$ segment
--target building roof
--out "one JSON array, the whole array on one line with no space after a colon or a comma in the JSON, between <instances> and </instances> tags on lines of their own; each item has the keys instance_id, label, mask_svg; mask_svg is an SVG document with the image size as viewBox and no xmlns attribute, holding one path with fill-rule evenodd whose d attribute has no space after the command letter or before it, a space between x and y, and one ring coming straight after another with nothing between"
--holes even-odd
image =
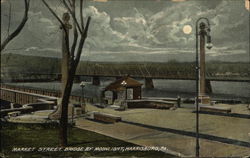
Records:
<instances>
[{"instance_id":1,"label":"building roof","mask_svg":"<svg viewBox=\"0 0 250 158\"><path fill-rule=\"evenodd\" d=\"M108 85L105 89L105 91L120 91L125 90L125 86L127 88L133 88L142 86L142 84L136 80L128 76L124 76L126 77L123 77Z\"/></svg>"}]
</instances>

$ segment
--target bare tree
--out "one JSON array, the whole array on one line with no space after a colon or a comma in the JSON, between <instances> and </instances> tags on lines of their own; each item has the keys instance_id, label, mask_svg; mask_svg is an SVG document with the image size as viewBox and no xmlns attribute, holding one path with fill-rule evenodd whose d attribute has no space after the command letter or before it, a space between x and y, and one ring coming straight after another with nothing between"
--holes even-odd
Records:
<instances>
[{"instance_id":1,"label":"bare tree","mask_svg":"<svg viewBox=\"0 0 250 158\"><path fill-rule=\"evenodd\" d=\"M4 42L1 43L1 53L2 51L5 47L6 47L8 43L12 41L21 31L25 25L28 19L28 13L30 4L30 0L24 0L25 8L24 14L22 19L20 23L16 29L10 34L9 35L10 20L11 14L10 16L11 12L11 7L10 5L9 18L8 33L8 35L6 39L2 41Z\"/></svg>"},{"instance_id":2,"label":"bare tree","mask_svg":"<svg viewBox=\"0 0 250 158\"><path fill-rule=\"evenodd\" d=\"M64 32L63 41L66 51L65 50L66 55L68 58L68 64L67 77L65 85L63 86L62 97L61 109L60 120L60 135L59 137L61 146L67 146L67 136L68 114L68 110L69 98L71 93L73 82L74 77L78 63L79 63L83 47L86 39L91 17L88 17L87 20L86 25L84 25L83 12L83 0L77 1L80 3L79 8L80 17L78 19L76 16L76 1L74 0L60 0L60 1L67 10L68 13L64 13L63 17L61 20L58 15L50 6L46 1L47 0L42 0L44 4L58 21L60 24ZM69 33L68 29L69 25L67 22L71 16L72 20L73 28L73 41L71 45L71 47L69 43Z\"/></svg>"}]
</instances>

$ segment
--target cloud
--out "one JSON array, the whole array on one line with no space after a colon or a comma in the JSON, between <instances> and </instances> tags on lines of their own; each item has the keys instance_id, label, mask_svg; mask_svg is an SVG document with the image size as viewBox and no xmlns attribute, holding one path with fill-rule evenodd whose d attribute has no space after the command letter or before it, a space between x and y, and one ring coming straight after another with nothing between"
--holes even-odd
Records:
<instances>
[{"instance_id":1,"label":"cloud","mask_svg":"<svg viewBox=\"0 0 250 158\"><path fill-rule=\"evenodd\" d=\"M42 32L43 35L49 34L59 28L58 24L59 23L54 20L45 16L41 11L37 12L29 11L30 18L29 19L29 20L26 25L27 25L28 29L31 30L35 31L36 30L40 32Z\"/></svg>"},{"instance_id":2,"label":"cloud","mask_svg":"<svg viewBox=\"0 0 250 158\"><path fill-rule=\"evenodd\" d=\"M235 44L244 42L247 46L249 42L249 37L247 36L249 33L249 19L247 11L245 11L243 2L237 1L226 1L222 0L217 2L212 2L208 5L206 1L190 1L182 3L175 3L175 5L170 6L155 14L149 19L150 26L155 36L159 41L168 45L179 47L192 47L195 42L195 31L190 35L183 35L182 29L184 25L191 25L194 29L196 20L200 17L206 17L210 20L211 26L211 33L214 44L222 47L226 46L229 48L233 46L232 42Z\"/></svg>"},{"instance_id":3,"label":"cloud","mask_svg":"<svg viewBox=\"0 0 250 158\"><path fill-rule=\"evenodd\" d=\"M108 0L92 0L95 2L108 2Z\"/></svg>"},{"instance_id":4,"label":"cloud","mask_svg":"<svg viewBox=\"0 0 250 158\"><path fill-rule=\"evenodd\" d=\"M26 52L33 51L41 51L54 52L60 52L60 50L59 49L47 48L42 48L34 47L30 47L25 49Z\"/></svg>"},{"instance_id":5,"label":"cloud","mask_svg":"<svg viewBox=\"0 0 250 158\"><path fill-rule=\"evenodd\" d=\"M185 0L171 0L174 2L183 2L187 0Z\"/></svg>"},{"instance_id":6,"label":"cloud","mask_svg":"<svg viewBox=\"0 0 250 158\"><path fill-rule=\"evenodd\" d=\"M212 47L214 48L206 52L207 57L208 56L215 57L220 56L235 55L247 54L248 52L246 50L242 49L229 49L226 47Z\"/></svg>"},{"instance_id":7,"label":"cloud","mask_svg":"<svg viewBox=\"0 0 250 158\"><path fill-rule=\"evenodd\" d=\"M87 45L90 47L94 47L94 49L100 49L117 50L118 48L122 49L122 48L126 47L129 49L136 48L134 49L141 47L141 48L146 47L140 44L146 44L142 42L142 41L154 38L150 34L146 29L146 22L144 18L137 14L133 17L124 17L114 18L111 22L111 17L106 12L102 12L97 9L97 8L93 6L90 6L85 10L86 16L91 16L92 20L89 31L89 36L87 40ZM155 40L157 39L153 39L153 41ZM112 22L112 27L111 25Z\"/></svg>"},{"instance_id":8,"label":"cloud","mask_svg":"<svg viewBox=\"0 0 250 158\"><path fill-rule=\"evenodd\" d=\"M114 18L114 22L117 27L115 27L115 29L119 29L119 26L122 27L121 25L126 26L126 32L129 37L133 39L138 43L142 44L143 45L151 46L159 44L161 44L161 43L155 36L152 32L151 27L151 25L143 14L138 11L138 9L134 8L133 11L135 12L134 17L130 17Z\"/></svg>"},{"instance_id":9,"label":"cloud","mask_svg":"<svg viewBox=\"0 0 250 158\"><path fill-rule=\"evenodd\" d=\"M186 3L176 3L170 7L166 7L161 11L152 15L149 19L150 28L154 35L161 43L165 43L165 45L169 45L179 47L190 47L192 42L194 42L194 36L190 35L185 35L182 30L185 25L191 25L193 28L194 18L192 11L193 12L199 13L201 9L198 7L196 2L190 1L192 2Z\"/></svg>"},{"instance_id":10,"label":"cloud","mask_svg":"<svg viewBox=\"0 0 250 158\"><path fill-rule=\"evenodd\" d=\"M246 46L248 41L249 44L249 37L246 35L249 34L249 17L247 12L244 8L243 2L241 1L227 1L223 0L219 5L217 5L215 9L211 9L204 12L200 13L200 16L207 16L208 14L211 24L212 22L211 28L212 32L211 33L213 40L213 42L217 44L219 46L223 46L227 45L229 49L230 48L236 44L244 42Z\"/></svg>"},{"instance_id":11,"label":"cloud","mask_svg":"<svg viewBox=\"0 0 250 158\"><path fill-rule=\"evenodd\" d=\"M141 49L142 50L149 49L155 45L162 43L152 34L150 29L144 16L135 8L132 10L135 12L134 16L124 17L118 17L112 18L108 13L99 11L96 7L90 6L85 10L86 16L91 16L92 20L89 32L89 36L87 40L87 45L95 50L101 49L108 50L118 51L132 50L132 49L137 50Z\"/></svg>"},{"instance_id":12,"label":"cloud","mask_svg":"<svg viewBox=\"0 0 250 158\"><path fill-rule=\"evenodd\" d=\"M170 55L179 59L178 53L186 56L194 54L195 42L195 22L200 17L207 17L211 23L211 28L212 42L215 47L211 50L207 51L207 56L214 56L239 55L246 54L248 50L249 40L249 13L245 8L245 2L220 0L222 1L189 1L178 3L162 1L157 2L151 1L143 4L135 1L134 5L130 4L131 7L123 7L127 2L123 1L119 1L119 5L110 0L108 3L98 3L91 1L85 5L84 12L84 18L92 17L87 40L83 48L91 54L96 55L95 59L103 57L103 60L108 59L108 57L104 57L106 53L113 58L118 58L123 54L128 54L141 55L145 54L155 59L162 60L164 55ZM24 29L18 38L11 43L10 47L25 47L25 53L31 52L44 53L47 51L55 52L61 49L61 32L59 23L43 5L40 1L32 5L29 15L29 19ZM61 4L51 0L50 4L58 14L60 18L65 11ZM17 23L20 18L22 10L20 8L13 14L13 26ZM188 35L184 34L182 30L185 25L191 25L194 31ZM1 17L8 12L7 6L3 11ZM2 28L6 27L7 22L5 17ZM102 55L93 52L103 52ZM21 4L20 0L14 3ZM161 5L158 9L155 5ZM76 16L79 17L79 11ZM152 57L154 55L157 57Z\"/></svg>"}]
</instances>

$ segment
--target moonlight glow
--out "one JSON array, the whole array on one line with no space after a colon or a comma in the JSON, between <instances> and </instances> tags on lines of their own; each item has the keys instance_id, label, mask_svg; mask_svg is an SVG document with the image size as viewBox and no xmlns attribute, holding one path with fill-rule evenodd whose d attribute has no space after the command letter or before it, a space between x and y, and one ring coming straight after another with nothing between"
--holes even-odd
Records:
<instances>
[{"instance_id":1,"label":"moonlight glow","mask_svg":"<svg viewBox=\"0 0 250 158\"><path fill-rule=\"evenodd\" d=\"M192 31L192 27L189 25L185 25L183 28L183 32L186 34L190 34Z\"/></svg>"}]
</instances>

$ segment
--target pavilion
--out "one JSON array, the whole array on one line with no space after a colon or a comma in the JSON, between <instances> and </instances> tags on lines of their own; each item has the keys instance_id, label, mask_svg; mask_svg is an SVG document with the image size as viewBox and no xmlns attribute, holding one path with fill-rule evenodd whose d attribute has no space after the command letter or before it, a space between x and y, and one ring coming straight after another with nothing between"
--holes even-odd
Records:
<instances>
[{"instance_id":1,"label":"pavilion","mask_svg":"<svg viewBox=\"0 0 250 158\"><path fill-rule=\"evenodd\" d=\"M108 91L112 92L112 101L113 103L116 99L123 100L136 100L141 99L141 86L144 84L142 84L136 80L128 76L127 76L120 78L113 82L107 86L105 88L103 92L104 97L106 97L106 92Z\"/></svg>"}]
</instances>

